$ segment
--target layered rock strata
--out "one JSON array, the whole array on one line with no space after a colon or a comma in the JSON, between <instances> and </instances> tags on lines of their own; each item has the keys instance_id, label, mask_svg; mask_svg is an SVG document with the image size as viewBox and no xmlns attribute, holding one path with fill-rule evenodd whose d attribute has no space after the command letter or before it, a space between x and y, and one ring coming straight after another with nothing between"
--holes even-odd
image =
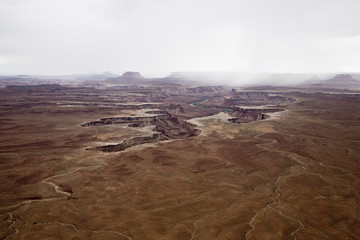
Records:
<instances>
[{"instance_id":1,"label":"layered rock strata","mask_svg":"<svg viewBox=\"0 0 360 240\"><path fill-rule=\"evenodd\" d=\"M236 90L232 92L232 97L224 100L224 104L229 105L238 105L245 102L248 104L255 105L276 104L282 105L287 104L293 103L296 99L283 96L281 96L282 92L262 92L254 91L236 92Z\"/></svg>"},{"instance_id":2,"label":"layered rock strata","mask_svg":"<svg viewBox=\"0 0 360 240\"><path fill-rule=\"evenodd\" d=\"M284 111L284 109L270 108L266 108L262 109L258 108L248 108L234 107L231 113L230 114L233 118L228 119L228 121L235 123L244 123L254 121L261 120L269 118L269 116L265 113L270 113Z\"/></svg>"},{"instance_id":3,"label":"layered rock strata","mask_svg":"<svg viewBox=\"0 0 360 240\"><path fill-rule=\"evenodd\" d=\"M111 152L122 151L130 147L147 143L155 142L173 139L178 139L195 136L199 135L201 131L197 129L195 124L193 124L186 122L181 123L177 118L173 117L167 112L163 110L156 110L145 112L148 114L158 114L153 116L134 116L119 117L103 118L97 121L89 122L82 125L83 127L92 126L104 125L119 124L128 124L128 127L137 127L154 126L154 133L150 136L136 137L127 139L122 142L118 144L102 146L88 149L89 150L97 150L105 152Z\"/></svg>"}]
</instances>

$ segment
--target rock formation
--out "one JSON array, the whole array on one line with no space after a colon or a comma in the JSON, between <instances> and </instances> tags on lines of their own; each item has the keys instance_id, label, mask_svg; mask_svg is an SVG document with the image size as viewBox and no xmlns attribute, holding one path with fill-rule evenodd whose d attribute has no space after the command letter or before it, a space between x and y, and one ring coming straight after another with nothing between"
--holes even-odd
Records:
<instances>
[{"instance_id":1,"label":"rock formation","mask_svg":"<svg viewBox=\"0 0 360 240\"><path fill-rule=\"evenodd\" d=\"M339 74L333 77L333 78L326 81L328 83L349 83L360 82L357 80L353 79L352 75L348 74Z\"/></svg>"},{"instance_id":2,"label":"rock formation","mask_svg":"<svg viewBox=\"0 0 360 240\"><path fill-rule=\"evenodd\" d=\"M126 72L119 78L122 79L144 79L144 77L138 72Z\"/></svg>"},{"instance_id":3,"label":"rock formation","mask_svg":"<svg viewBox=\"0 0 360 240\"><path fill-rule=\"evenodd\" d=\"M235 123L243 123L260 120L267 119L268 115L265 114L267 113L271 113L275 112L284 111L283 109L273 109L267 108L263 109L255 108L248 108L234 107L232 112L229 114L234 118L230 118L229 121Z\"/></svg>"},{"instance_id":4,"label":"rock formation","mask_svg":"<svg viewBox=\"0 0 360 240\"><path fill-rule=\"evenodd\" d=\"M115 83L126 84L139 84L146 83L146 79L138 72L125 72L122 76L115 78L110 78L105 81L105 82L110 83L117 84Z\"/></svg>"},{"instance_id":5,"label":"rock formation","mask_svg":"<svg viewBox=\"0 0 360 240\"><path fill-rule=\"evenodd\" d=\"M225 106L234 106L239 104L232 98L225 98L223 104Z\"/></svg>"},{"instance_id":6,"label":"rock formation","mask_svg":"<svg viewBox=\"0 0 360 240\"><path fill-rule=\"evenodd\" d=\"M318 88L325 88L344 89L360 89L360 81L353 78L353 76L349 74L340 74L336 75L332 78L325 81L317 81L306 84L305 83L305 87Z\"/></svg>"},{"instance_id":7,"label":"rock formation","mask_svg":"<svg viewBox=\"0 0 360 240\"><path fill-rule=\"evenodd\" d=\"M154 126L154 133L150 136L138 137L130 138L118 144L102 146L89 149L87 150L98 150L108 152L122 151L130 147L141 144L160 141L172 139L177 139L189 137L196 136L200 134L200 130L196 128L197 126L193 124L186 122L181 123L176 117L172 117L171 114L164 110L151 110L146 112L150 116L135 116L117 117L103 118L97 121L89 122L81 125L84 127L91 126L105 125L118 124L128 124L128 127L135 127ZM179 109L183 111L182 107L177 105L170 105L169 109Z\"/></svg>"},{"instance_id":8,"label":"rock formation","mask_svg":"<svg viewBox=\"0 0 360 240\"><path fill-rule=\"evenodd\" d=\"M257 105L276 104L289 104L295 101L295 99L286 97L279 95L282 93L280 92L268 92L250 91L246 91L238 92L233 90L232 93L233 97L230 99L234 102L238 102L238 106L241 103L246 101L247 104L252 105Z\"/></svg>"},{"instance_id":9,"label":"rock formation","mask_svg":"<svg viewBox=\"0 0 360 240\"><path fill-rule=\"evenodd\" d=\"M164 140L163 134L155 133L151 136L143 137L136 137L125 140L119 144L102 146L89 149L87 150L97 150L105 152L115 152L122 151L130 147L147 143L156 142L163 140Z\"/></svg>"}]
</instances>

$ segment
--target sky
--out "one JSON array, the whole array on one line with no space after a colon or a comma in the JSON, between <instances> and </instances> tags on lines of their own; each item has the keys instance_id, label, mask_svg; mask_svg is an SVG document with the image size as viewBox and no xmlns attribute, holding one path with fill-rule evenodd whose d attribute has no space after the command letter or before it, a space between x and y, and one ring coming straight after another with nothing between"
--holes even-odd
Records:
<instances>
[{"instance_id":1,"label":"sky","mask_svg":"<svg viewBox=\"0 0 360 240\"><path fill-rule=\"evenodd\" d=\"M161 75L176 71L207 71L308 73L325 72L360 72L360 0L354 0L123 0L0 0L0 75L9 74L62 74L83 73L139 71L149 75Z\"/></svg>"}]
</instances>

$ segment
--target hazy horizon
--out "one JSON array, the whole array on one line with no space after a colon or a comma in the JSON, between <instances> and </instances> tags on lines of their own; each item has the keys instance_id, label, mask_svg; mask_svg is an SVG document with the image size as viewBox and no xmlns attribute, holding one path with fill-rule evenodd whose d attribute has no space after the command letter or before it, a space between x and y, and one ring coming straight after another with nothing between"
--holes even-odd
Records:
<instances>
[{"instance_id":1,"label":"hazy horizon","mask_svg":"<svg viewBox=\"0 0 360 240\"><path fill-rule=\"evenodd\" d=\"M159 77L168 75L172 72L232 72L255 73L327 73L360 72L360 25L360 17L357 11L360 7L360 2L354 0L334 1L336 0L298 1L273 0L240 1L230 0L225 1L213 0L207 1L126 0L122 1L108 0L60 0L49 1L43 0L1 0L0 5L0 74L59 75L110 72L118 74L128 71L137 71L148 77Z\"/></svg>"}]
</instances>

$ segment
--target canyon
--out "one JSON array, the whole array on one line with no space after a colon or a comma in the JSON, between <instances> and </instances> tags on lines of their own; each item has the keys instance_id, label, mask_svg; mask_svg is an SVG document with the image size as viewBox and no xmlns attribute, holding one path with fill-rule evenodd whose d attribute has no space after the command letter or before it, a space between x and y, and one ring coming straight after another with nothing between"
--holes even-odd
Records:
<instances>
[{"instance_id":1,"label":"canyon","mask_svg":"<svg viewBox=\"0 0 360 240\"><path fill-rule=\"evenodd\" d=\"M349 90L332 90L286 87L258 87L194 86L175 78L168 82L163 79L146 79L134 71L119 78L114 77L92 85L101 87L66 86L59 84L46 84L34 86L7 86L0 90L0 201L0 239L182 239L186 240L205 239L359 239L360 174L360 137L360 93Z\"/></svg>"}]
</instances>

